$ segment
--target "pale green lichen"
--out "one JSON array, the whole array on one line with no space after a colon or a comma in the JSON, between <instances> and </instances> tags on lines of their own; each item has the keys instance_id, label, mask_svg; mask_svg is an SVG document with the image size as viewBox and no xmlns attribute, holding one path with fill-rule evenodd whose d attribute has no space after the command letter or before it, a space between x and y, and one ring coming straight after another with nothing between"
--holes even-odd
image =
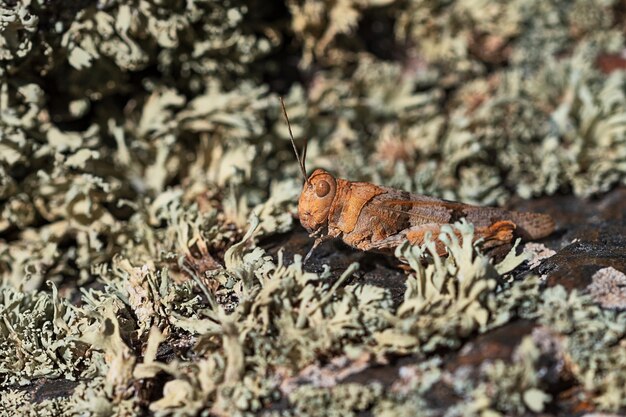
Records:
<instances>
[{"instance_id":1,"label":"pale green lichen","mask_svg":"<svg viewBox=\"0 0 626 417\"><path fill-rule=\"evenodd\" d=\"M604 310L594 303L591 297L587 295L582 295L575 291L569 294L561 287L546 290L544 294L544 304L541 309L547 313L540 316L540 321L559 332L568 336L565 344L566 352L575 365L572 370L586 388L597 393L595 400L602 409L616 410L624 406L623 399L623 387L621 383L625 361L622 346L620 341L626 333L626 313Z\"/></svg>"},{"instance_id":2,"label":"pale green lichen","mask_svg":"<svg viewBox=\"0 0 626 417\"><path fill-rule=\"evenodd\" d=\"M412 351L431 352L441 347L456 348L464 338L474 332L487 329L490 321L497 314L503 314L503 308L497 311L494 296L498 281L504 281L502 274L512 271L525 260L524 256L516 258L512 256L504 261L502 265L493 265L489 258L479 253L473 244L473 226L464 222L454 225L461 237L456 236L455 232L450 226L444 226L440 238L446 245L449 255L444 258L437 255L435 244L431 241L420 247L411 247L406 244L397 248L396 255L405 258L415 272L407 278L407 288L404 301L393 315L387 317L393 326L376 335L377 342L382 346L389 346L395 351ZM425 266L421 263L424 255L430 255L434 261Z\"/></svg>"},{"instance_id":3,"label":"pale green lichen","mask_svg":"<svg viewBox=\"0 0 626 417\"><path fill-rule=\"evenodd\" d=\"M539 372L539 361L542 353L533 340L529 337L523 340L514 355L516 359L513 364L498 360L492 363L486 363L481 370L483 380L468 395L471 399L470 409L477 415L486 416L492 414L496 415L500 413L518 415L528 412L541 413L551 401L552 397L541 389L541 376Z\"/></svg>"},{"instance_id":4,"label":"pale green lichen","mask_svg":"<svg viewBox=\"0 0 626 417\"><path fill-rule=\"evenodd\" d=\"M373 412L382 415L436 414L427 398L429 388L449 377L434 352L445 347L453 351L469 339L519 318L538 321L563 339L574 376L602 410L623 408L623 313L603 310L586 296L556 288L542 292L538 279L510 274L523 260L512 253L505 263L494 265L471 245L470 227L462 224L463 244L445 230L450 256L443 260L426 247L400 249L413 268L402 304L395 306L387 289L361 283L355 266L340 277L328 270L312 273L285 254L274 259L258 247L260 239L291 230L301 181L278 100L278 92L284 95L298 145L308 138L308 167L321 166L341 176L469 202L504 203L514 194L527 197L571 191L580 196L596 195L626 181L626 100L623 61L623 12L616 0L411 1L289 0L284 3L229 1L136 1L60 2L21 0L0 2L0 266L2 326L2 404L16 414L130 415L152 411L160 415L196 415L201 409L231 415L259 412L280 401L304 415L322 403L329 414ZM382 355L412 352L430 366L416 365L421 375L404 394L373 385L337 383L334 388L304 387L291 395L281 390L281 382L302 378L302 371L330 358L355 358L356 352L382 362ZM545 382L526 377L537 364L530 360L508 367L498 363L474 381L462 380L454 390L462 399L482 404L475 412L539 411ZM36 404L15 386L49 378L82 379L71 395ZM485 403L481 389L499 394ZM424 253L431 263L417 261Z\"/></svg>"},{"instance_id":5,"label":"pale green lichen","mask_svg":"<svg viewBox=\"0 0 626 417\"><path fill-rule=\"evenodd\" d=\"M71 416L73 412L72 408L65 398L58 398L34 402L31 397L27 392L8 389L0 393L0 407L2 407L2 415L18 415L28 417L34 417L38 416L45 417L67 417Z\"/></svg>"},{"instance_id":6,"label":"pale green lichen","mask_svg":"<svg viewBox=\"0 0 626 417\"><path fill-rule=\"evenodd\" d=\"M79 317L65 301L59 299L56 289L51 294L40 292L24 293L9 287L5 287L0 290L0 313L2 320L0 327L1 336L0 348L2 360L0 364L0 384L7 385L26 384L30 380L44 377L76 379L88 361L85 356L88 346L78 340L79 332L78 327Z\"/></svg>"},{"instance_id":7,"label":"pale green lichen","mask_svg":"<svg viewBox=\"0 0 626 417\"><path fill-rule=\"evenodd\" d=\"M362 412L368 411L376 402L381 395L382 387L378 384L365 385L359 384L343 384L330 389L318 389L305 386L298 389L289 397L290 401L293 405L293 415L310 416L312 417L317 416L357 416Z\"/></svg>"}]
</instances>

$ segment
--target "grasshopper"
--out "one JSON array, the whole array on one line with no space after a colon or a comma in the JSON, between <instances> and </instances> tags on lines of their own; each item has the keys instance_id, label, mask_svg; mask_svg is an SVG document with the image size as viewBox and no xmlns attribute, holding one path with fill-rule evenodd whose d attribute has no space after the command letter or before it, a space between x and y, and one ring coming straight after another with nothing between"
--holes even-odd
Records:
<instances>
[{"instance_id":1,"label":"grasshopper","mask_svg":"<svg viewBox=\"0 0 626 417\"><path fill-rule=\"evenodd\" d=\"M304 180L304 186L298 202L298 213L301 224L315 241L305 258L305 263L319 244L327 240L337 238L354 248L366 251L392 253L399 245L408 240L413 245L422 244L429 235L433 238L439 255L446 255L445 245L438 239L443 225L453 223L464 218L475 226L475 240L482 239L482 248L489 249L511 243L516 236L526 240L537 240L549 235L555 230L555 223L551 216L540 213L512 211L494 207L484 207L439 199L364 182L358 182L337 178L326 170L317 169L308 177L305 168L306 144L301 156L296 146L284 102L281 97L282 110L288 127L292 145Z\"/></svg>"}]
</instances>

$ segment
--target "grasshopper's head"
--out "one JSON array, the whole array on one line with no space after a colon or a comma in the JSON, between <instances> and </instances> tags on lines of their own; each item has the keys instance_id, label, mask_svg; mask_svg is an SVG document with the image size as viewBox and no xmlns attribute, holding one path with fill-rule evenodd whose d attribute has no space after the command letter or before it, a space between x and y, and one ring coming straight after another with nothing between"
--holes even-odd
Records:
<instances>
[{"instance_id":1,"label":"grasshopper's head","mask_svg":"<svg viewBox=\"0 0 626 417\"><path fill-rule=\"evenodd\" d=\"M306 155L306 141L301 156L299 153L294 140L289 119L282 97L280 98L283 112L288 128L292 146L302 174L305 182L303 190L299 199L298 210L301 224L310 233L320 232L328 223L329 212L336 193L337 181L331 174L322 169L318 169L313 172L311 176L307 178L305 165Z\"/></svg>"},{"instance_id":2,"label":"grasshopper's head","mask_svg":"<svg viewBox=\"0 0 626 417\"><path fill-rule=\"evenodd\" d=\"M330 173L322 169L316 169L306 181L299 199L298 210L300 221L302 225L309 233L313 233L327 225L329 213L336 193L337 181Z\"/></svg>"}]
</instances>

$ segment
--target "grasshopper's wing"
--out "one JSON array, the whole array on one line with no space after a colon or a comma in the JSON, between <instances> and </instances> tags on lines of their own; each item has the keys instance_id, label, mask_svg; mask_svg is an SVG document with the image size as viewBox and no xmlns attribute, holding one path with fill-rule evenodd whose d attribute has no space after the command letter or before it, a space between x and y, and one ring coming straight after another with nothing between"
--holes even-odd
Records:
<instances>
[{"instance_id":1,"label":"grasshopper's wing","mask_svg":"<svg viewBox=\"0 0 626 417\"><path fill-rule=\"evenodd\" d=\"M397 199L381 199L373 203L377 209L397 214L400 217L407 218L411 227L426 224L444 224L453 223L466 216L464 208L473 207L460 203L452 202L428 197L418 196L406 193L407 198Z\"/></svg>"},{"instance_id":2,"label":"grasshopper's wing","mask_svg":"<svg viewBox=\"0 0 626 417\"><path fill-rule=\"evenodd\" d=\"M408 198L396 199L387 199L376 201L377 209L393 212L408 219L411 227L432 223L439 224L453 223L463 218L475 225L477 229L487 230L498 223L505 221L514 225L517 230L517 234L525 239L540 239L551 234L555 228L555 223L551 216L541 213L511 211L495 207L483 207L410 194L406 193Z\"/></svg>"}]
</instances>

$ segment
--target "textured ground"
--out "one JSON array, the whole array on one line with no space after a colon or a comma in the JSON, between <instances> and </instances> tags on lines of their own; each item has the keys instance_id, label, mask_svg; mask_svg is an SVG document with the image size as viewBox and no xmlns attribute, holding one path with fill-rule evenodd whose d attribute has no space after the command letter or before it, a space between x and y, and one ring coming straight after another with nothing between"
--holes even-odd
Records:
<instances>
[{"instance_id":1,"label":"textured ground","mask_svg":"<svg viewBox=\"0 0 626 417\"><path fill-rule=\"evenodd\" d=\"M184 0L0 0L0 414L43 416L272 416L489 416L579 411L626 412L626 280L624 264L624 206L626 178L626 8L625 0ZM294 218L302 182L278 99L284 97L298 148L308 143L307 163L341 177L467 203L546 211L556 218L560 229L544 242L517 247L518 253L499 253L496 261L451 237L460 234L471 243L474 229L464 222L446 227L448 257L439 257L428 247L402 247L402 257L413 262L410 271L399 270L395 258L356 252L335 241L322 246L306 267L299 261L312 243Z\"/></svg>"},{"instance_id":2,"label":"textured ground","mask_svg":"<svg viewBox=\"0 0 626 417\"><path fill-rule=\"evenodd\" d=\"M527 263L516 270L516 279L523 279L524 275L531 273L542 275L546 287L561 285L569 291L576 289L588 293L593 274L603 268L611 267L626 272L626 189L620 188L598 199L584 200L570 196L557 196L531 200L512 201L508 208L548 213L557 220L557 230L553 235L539 242L547 248L546 258L531 269ZM471 377L472 369L476 369L485 363L500 359L509 362L524 337L533 335L540 341L549 336L541 326L530 320L514 320L490 332L466 339L461 350L443 355L446 369L452 372L463 366L467 377ZM389 289L396 303L401 302L405 289L405 273L397 268L395 259L356 251L337 241L325 243L315 253L308 268L319 271L324 263L332 265L337 277L352 262L359 262L362 267L353 279ZM548 349L542 357L542 376L555 400L544 415L583 415L595 410L588 393L573 379L556 349ZM393 359L387 364L371 366L350 374L338 382L371 383L376 380L387 386L402 383L402 369L418 363L421 359L410 356L402 356ZM294 253L306 254L312 242L302 228L261 243L272 253L283 246L288 248L287 257ZM428 405L442 414L452 406L462 400L445 384L439 384L427 393ZM622 302L621 308L626 308L626 280L614 294Z\"/></svg>"},{"instance_id":3,"label":"textured ground","mask_svg":"<svg viewBox=\"0 0 626 417\"><path fill-rule=\"evenodd\" d=\"M603 268L611 267L626 272L626 189L617 189L596 200L583 200L568 196L548 197L531 201L522 200L511 203L511 208L549 213L557 219L557 232L539 243L555 252L531 269L527 263L516 269L516 279L522 279L528 272L543 276L546 287L561 285L569 291L575 289L589 293L592 274ZM486 333L467 338L460 350L442 354L445 369L452 374L461 367L467 378L471 378L472 371L494 360L513 361L513 356L526 336L531 336L545 344L555 343L541 326L531 320L515 320ZM331 272L337 279L352 262L360 262L361 268L346 284L357 281L389 289L395 304L401 303L405 289L406 273L397 267L397 261L393 258L356 251L337 241L325 243L314 254L306 269L320 272L323 264L332 265ZM542 355L541 377L554 400L543 415L583 415L595 410L589 394L575 381L557 348L550 345ZM355 383L367 385L377 381L386 387L393 387L411 378L410 369L424 359L411 355L389 357L387 363L365 363L357 367L344 363L329 363L326 370L336 384ZM304 230L298 226L294 231L266 239L259 244L275 256L278 249L286 247L285 258L288 263L293 254L305 254L313 243ZM35 402L71 395L79 383L72 381L42 379L19 389L28 391ZM446 383L437 385L424 394L429 406L434 412L443 414L461 400ZM162 345L159 357L165 360L173 354L174 346ZM285 402L269 405L270 410L290 409ZM619 300L626 308L626 289ZM153 388L156 396L162 384L156 384ZM311 383L310 379L303 377L299 383Z\"/></svg>"}]
</instances>

